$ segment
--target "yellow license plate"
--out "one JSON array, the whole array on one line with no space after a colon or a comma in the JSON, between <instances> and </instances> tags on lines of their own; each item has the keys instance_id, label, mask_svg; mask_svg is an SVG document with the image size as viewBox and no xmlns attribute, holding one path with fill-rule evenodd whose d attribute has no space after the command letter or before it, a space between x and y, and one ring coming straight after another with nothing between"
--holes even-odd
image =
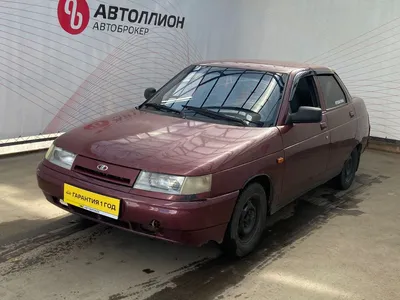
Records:
<instances>
[{"instance_id":1,"label":"yellow license plate","mask_svg":"<svg viewBox=\"0 0 400 300\"><path fill-rule=\"evenodd\" d=\"M86 190L75 187L68 184L64 184L64 202L71 205L93 212L102 215L115 219L118 219L120 206L120 200L115 198L110 197L87 191Z\"/></svg>"}]
</instances>

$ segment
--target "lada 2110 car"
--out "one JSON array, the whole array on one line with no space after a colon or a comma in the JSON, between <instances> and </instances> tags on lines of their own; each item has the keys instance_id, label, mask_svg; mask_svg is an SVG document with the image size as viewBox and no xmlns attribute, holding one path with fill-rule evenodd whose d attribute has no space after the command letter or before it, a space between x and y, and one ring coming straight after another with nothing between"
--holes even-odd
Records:
<instances>
[{"instance_id":1,"label":"lada 2110 car","mask_svg":"<svg viewBox=\"0 0 400 300\"><path fill-rule=\"evenodd\" d=\"M77 215L136 233L165 240L199 246L210 241L220 243L225 251L240 257L250 253L260 240L268 218L306 192L332 179L341 190L351 187L369 136L370 129L368 113L362 99L351 96L337 74L329 68L285 63L252 61L213 61L191 65L182 71L157 91L149 87L144 93L146 101L136 108L107 116L69 131L56 139L37 169L38 183L49 202Z\"/></svg>"}]
</instances>

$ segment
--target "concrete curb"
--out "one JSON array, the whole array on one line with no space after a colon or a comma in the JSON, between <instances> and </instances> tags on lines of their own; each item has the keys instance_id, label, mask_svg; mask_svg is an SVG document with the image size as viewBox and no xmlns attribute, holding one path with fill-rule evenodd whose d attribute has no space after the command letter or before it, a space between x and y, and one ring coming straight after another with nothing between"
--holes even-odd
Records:
<instances>
[{"instance_id":1,"label":"concrete curb","mask_svg":"<svg viewBox=\"0 0 400 300\"><path fill-rule=\"evenodd\" d=\"M371 149L387 152L400 154L400 141L382 138L376 137L370 137L368 145L368 148Z\"/></svg>"}]
</instances>

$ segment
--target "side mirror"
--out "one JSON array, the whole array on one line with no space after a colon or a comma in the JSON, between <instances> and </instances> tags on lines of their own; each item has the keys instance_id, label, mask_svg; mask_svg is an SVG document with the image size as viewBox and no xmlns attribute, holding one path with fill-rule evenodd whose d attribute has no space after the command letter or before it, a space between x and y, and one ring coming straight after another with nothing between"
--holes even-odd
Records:
<instances>
[{"instance_id":1,"label":"side mirror","mask_svg":"<svg viewBox=\"0 0 400 300\"><path fill-rule=\"evenodd\" d=\"M158 91L154 88L147 88L144 93L144 96L146 100L148 100L154 96L154 94Z\"/></svg>"},{"instance_id":2,"label":"side mirror","mask_svg":"<svg viewBox=\"0 0 400 300\"><path fill-rule=\"evenodd\" d=\"M322 121L322 112L321 108L312 107L308 106L301 106L296 113L289 114L288 120L287 124L302 123L318 123Z\"/></svg>"}]
</instances>

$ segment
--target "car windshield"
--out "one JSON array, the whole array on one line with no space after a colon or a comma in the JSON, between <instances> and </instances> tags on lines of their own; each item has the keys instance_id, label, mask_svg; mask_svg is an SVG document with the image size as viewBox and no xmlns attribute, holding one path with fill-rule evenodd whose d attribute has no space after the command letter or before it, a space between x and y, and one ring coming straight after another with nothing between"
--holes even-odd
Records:
<instances>
[{"instance_id":1,"label":"car windshield","mask_svg":"<svg viewBox=\"0 0 400 300\"><path fill-rule=\"evenodd\" d=\"M186 117L204 118L226 122L231 122L235 125L256 126L273 126L275 122L280 104L285 83L287 78L286 74L275 73L248 69L227 68L201 65L195 65L184 70L162 88L147 102L146 107L157 108L161 111L180 116L179 112Z\"/></svg>"}]
</instances>

